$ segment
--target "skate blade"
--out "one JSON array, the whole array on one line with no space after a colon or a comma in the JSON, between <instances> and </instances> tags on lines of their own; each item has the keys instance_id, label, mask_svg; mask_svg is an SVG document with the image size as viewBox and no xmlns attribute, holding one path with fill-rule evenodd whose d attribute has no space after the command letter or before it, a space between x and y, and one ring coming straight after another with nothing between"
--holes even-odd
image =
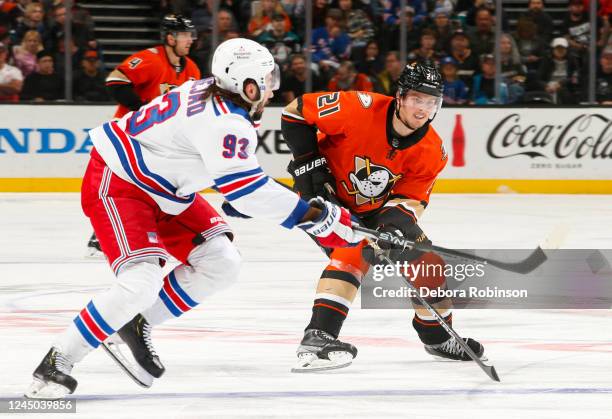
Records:
<instances>
[{"instance_id":1,"label":"skate blade","mask_svg":"<svg viewBox=\"0 0 612 419\"><path fill-rule=\"evenodd\" d=\"M71 392L68 388L56 383L50 382L46 382L37 378L35 378L24 394L24 397L31 399L54 400L64 399Z\"/></svg>"},{"instance_id":2,"label":"skate blade","mask_svg":"<svg viewBox=\"0 0 612 419\"><path fill-rule=\"evenodd\" d=\"M99 250L95 248L89 247L87 247L85 258L90 259L99 260L103 260L106 258L105 257L104 253Z\"/></svg>"},{"instance_id":3,"label":"skate blade","mask_svg":"<svg viewBox=\"0 0 612 419\"><path fill-rule=\"evenodd\" d=\"M140 366L133 357L127 358L123 352L131 352L127 346L116 339L110 339L102 343L102 346L105 351L119 366L131 379L139 385L146 388L150 388L153 383L154 377ZM126 351L120 349L121 344L126 346Z\"/></svg>"},{"instance_id":4,"label":"skate blade","mask_svg":"<svg viewBox=\"0 0 612 419\"><path fill-rule=\"evenodd\" d=\"M440 362L469 362L473 361L472 359L466 360L458 360L442 357L435 355L429 354L435 361ZM488 358L483 354L479 359L484 362L488 362Z\"/></svg>"},{"instance_id":5,"label":"skate blade","mask_svg":"<svg viewBox=\"0 0 612 419\"><path fill-rule=\"evenodd\" d=\"M299 360L297 365L291 369L291 373L303 373L318 372L338 369L347 367L352 364L353 358L351 354L343 351L337 352L329 352L329 359L320 359L314 354L310 353L298 355Z\"/></svg>"}]
</instances>

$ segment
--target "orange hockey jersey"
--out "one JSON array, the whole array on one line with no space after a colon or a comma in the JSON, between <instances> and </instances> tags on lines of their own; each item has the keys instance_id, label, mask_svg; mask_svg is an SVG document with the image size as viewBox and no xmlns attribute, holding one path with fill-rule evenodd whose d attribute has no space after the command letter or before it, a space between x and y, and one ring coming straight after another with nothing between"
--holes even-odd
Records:
<instances>
[{"instance_id":1,"label":"orange hockey jersey","mask_svg":"<svg viewBox=\"0 0 612 419\"><path fill-rule=\"evenodd\" d=\"M196 64L189 58L185 56L185 66L181 72L177 73L175 68L169 61L163 45L160 45L155 47L140 51L125 59L116 69L122 73L132 82L135 92L145 104L156 97L167 92L173 88L180 85L189 80L196 80L201 78L200 72ZM119 118L131 111L120 103L114 116ZM116 81L109 79L106 84L111 84Z\"/></svg>"},{"instance_id":2,"label":"orange hockey jersey","mask_svg":"<svg viewBox=\"0 0 612 419\"><path fill-rule=\"evenodd\" d=\"M319 131L319 140L318 145L320 154L326 158L329 167L336 181L336 189L340 202L356 214L364 214L379 209L392 196L400 196L419 201L426 206L434 183L439 173L446 166L447 156L441 139L431 125L423 129L424 136L416 143L405 148L391 146L397 139L393 139L391 123L394 107L393 98L369 92L350 91L306 94L301 97L301 114L307 124L316 125Z\"/></svg>"}]
</instances>

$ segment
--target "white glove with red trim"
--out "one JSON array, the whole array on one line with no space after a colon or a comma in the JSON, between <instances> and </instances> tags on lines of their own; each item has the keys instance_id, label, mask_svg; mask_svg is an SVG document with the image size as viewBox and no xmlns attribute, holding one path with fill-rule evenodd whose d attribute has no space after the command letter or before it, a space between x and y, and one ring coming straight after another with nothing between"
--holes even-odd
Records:
<instances>
[{"instance_id":1,"label":"white glove with red trim","mask_svg":"<svg viewBox=\"0 0 612 419\"><path fill-rule=\"evenodd\" d=\"M303 222L297 225L301 229L314 236L316 240L321 246L330 248L355 246L365 239L364 235L352 229L352 221L350 212L346 209L318 197L310 200L309 204L322 210L321 215L315 220Z\"/></svg>"}]
</instances>

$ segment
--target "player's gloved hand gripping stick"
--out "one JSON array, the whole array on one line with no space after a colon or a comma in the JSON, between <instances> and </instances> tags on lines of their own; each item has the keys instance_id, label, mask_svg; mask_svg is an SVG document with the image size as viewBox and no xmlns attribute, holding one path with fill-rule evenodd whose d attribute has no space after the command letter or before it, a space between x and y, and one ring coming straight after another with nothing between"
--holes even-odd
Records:
<instances>
[{"instance_id":1,"label":"player's gloved hand gripping stick","mask_svg":"<svg viewBox=\"0 0 612 419\"><path fill-rule=\"evenodd\" d=\"M506 262L479 256L458 250L446 248L434 245L429 241L419 243L392 233L388 231L379 231L366 228L357 224L353 224L353 230L361 232L367 237L396 246L403 249L411 249L425 251L432 251L439 254L458 259L480 262L489 264L503 270L522 274L526 274L531 272L544 263L547 259L546 255L541 247L537 247L528 257L521 261L515 262Z\"/></svg>"}]
</instances>

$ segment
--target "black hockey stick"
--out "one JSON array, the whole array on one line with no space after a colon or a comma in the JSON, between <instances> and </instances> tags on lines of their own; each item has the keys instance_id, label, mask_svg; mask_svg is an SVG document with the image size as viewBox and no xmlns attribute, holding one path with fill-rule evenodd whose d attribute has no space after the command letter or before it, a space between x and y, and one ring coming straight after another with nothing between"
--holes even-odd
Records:
<instances>
[{"instance_id":1,"label":"black hockey stick","mask_svg":"<svg viewBox=\"0 0 612 419\"><path fill-rule=\"evenodd\" d=\"M413 248L417 250L430 251L444 255L465 260L486 263L496 267L500 269L521 274L526 274L531 272L544 263L548 259L541 247L537 247L528 257L521 261L517 262L505 262L493 259L482 257L458 250L446 248L434 245L428 246L421 246L413 241L404 238L387 232L381 232L363 227L353 223L352 229L360 232L368 237L386 242L404 248Z\"/></svg>"},{"instance_id":2,"label":"black hockey stick","mask_svg":"<svg viewBox=\"0 0 612 419\"><path fill-rule=\"evenodd\" d=\"M495 381L500 382L500 379L494 367L495 366L485 364L473 351L461 337L457 333L420 294L419 290L415 286L410 280L404 277L405 281L412 290L414 295L427 310L440 324L459 344L465 351L490 378ZM394 264L389 257L381 253L378 257L386 263L392 265ZM376 243L371 242L371 244L376 250L376 248L380 249Z\"/></svg>"}]
</instances>

